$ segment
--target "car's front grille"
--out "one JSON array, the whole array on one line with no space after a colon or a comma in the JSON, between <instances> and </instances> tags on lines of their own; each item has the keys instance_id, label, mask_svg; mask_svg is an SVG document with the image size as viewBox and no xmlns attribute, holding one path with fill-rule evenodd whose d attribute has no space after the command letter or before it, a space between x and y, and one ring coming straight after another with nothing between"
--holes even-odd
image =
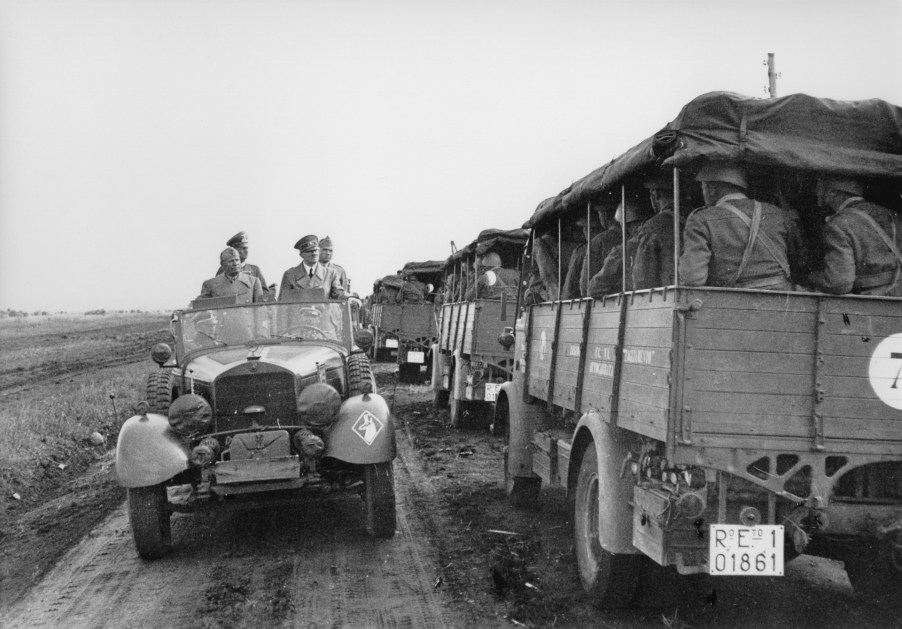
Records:
<instances>
[{"instance_id":1,"label":"car's front grille","mask_svg":"<svg viewBox=\"0 0 902 629\"><path fill-rule=\"evenodd\" d=\"M223 431L249 428L255 422L260 426L292 425L297 423L295 384L294 376L291 372L276 368L279 371L262 370L258 372L251 372L243 366L220 376L213 383L215 407L216 431ZM262 406L266 411L262 414L244 415L244 410L250 406Z\"/></svg>"}]
</instances>

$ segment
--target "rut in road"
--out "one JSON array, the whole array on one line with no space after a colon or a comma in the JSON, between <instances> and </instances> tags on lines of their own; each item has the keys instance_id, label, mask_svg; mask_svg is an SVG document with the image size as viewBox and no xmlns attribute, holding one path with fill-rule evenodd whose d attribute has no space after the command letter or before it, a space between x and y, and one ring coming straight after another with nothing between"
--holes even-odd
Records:
<instances>
[{"instance_id":1,"label":"rut in road","mask_svg":"<svg viewBox=\"0 0 902 629\"><path fill-rule=\"evenodd\" d=\"M394 463L398 511L398 532L392 540L369 539L362 528L357 497L339 496L287 507L253 511L215 511L209 514L176 515L173 520L174 553L156 562L143 562L135 555L124 505L71 550L40 584L0 619L3 627L186 627L383 627L440 628L473 625L473 619L457 616L466 610L453 611L441 587L435 587L439 571L426 533L436 525L425 521L431 509L413 503L418 499L410 469L403 461L415 458L404 432L398 432L399 460Z\"/></svg>"}]
</instances>

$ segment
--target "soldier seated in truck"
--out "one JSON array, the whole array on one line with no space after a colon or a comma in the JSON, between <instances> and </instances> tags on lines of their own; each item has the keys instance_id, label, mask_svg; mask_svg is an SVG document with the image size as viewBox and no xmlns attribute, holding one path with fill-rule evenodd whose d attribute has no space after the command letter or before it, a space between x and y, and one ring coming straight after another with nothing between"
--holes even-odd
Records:
<instances>
[{"instance_id":1,"label":"soldier seated in truck","mask_svg":"<svg viewBox=\"0 0 902 629\"><path fill-rule=\"evenodd\" d=\"M811 283L821 291L833 294L853 294L902 296L902 215L864 199L862 183L849 178L823 177L818 180L816 193L819 205L831 208L835 212L827 221L823 236L824 244L824 259L823 270L810 274Z\"/></svg>"},{"instance_id":2,"label":"soldier seated in truck","mask_svg":"<svg viewBox=\"0 0 902 629\"><path fill-rule=\"evenodd\" d=\"M428 292L426 285L419 281L415 274L407 274L404 278L403 283L395 298L396 303L423 303Z\"/></svg>"},{"instance_id":3,"label":"soldier seated in truck","mask_svg":"<svg viewBox=\"0 0 902 629\"><path fill-rule=\"evenodd\" d=\"M605 259L601 269L589 282L588 289L589 296L593 298L599 298L609 294L633 290L632 279L632 266L638 244L636 234L641 225L651 216L651 208L645 203L635 197L627 196L625 211L622 203L618 205L615 215L615 221L625 224L626 236L626 255L623 254L623 245L619 244L614 247ZM623 262L625 258L627 268L625 276L626 284L624 287Z\"/></svg>"},{"instance_id":4,"label":"soldier seated in truck","mask_svg":"<svg viewBox=\"0 0 902 629\"><path fill-rule=\"evenodd\" d=\"M478 298L487 299L501 299L503 293L509 298L516 298L519 279L519 273L514 269L503 268L501 258L498 253L491 251L482 256L474 266L478 279L474 284L468 287L466 295L467 300Z\"/></svg>"},{"instance_id":5,"label":"soldier seated in truck","mask_svg":"<svg viewBox=\"0 0 902 629\"><path fill-rule=\"evenodd\" d=\"M747 196L748 178L745 169L730 163L709 163L702 167L696 178L701 184L706 206L694 211L686 221L683 250L679 262L680 283L687 286L713 286L775 290L794 290L794 283L801 283L805 278L804 266L807 262L807 248L800 232L796 212L751 199Z\"/></svg>"}]
</instances>

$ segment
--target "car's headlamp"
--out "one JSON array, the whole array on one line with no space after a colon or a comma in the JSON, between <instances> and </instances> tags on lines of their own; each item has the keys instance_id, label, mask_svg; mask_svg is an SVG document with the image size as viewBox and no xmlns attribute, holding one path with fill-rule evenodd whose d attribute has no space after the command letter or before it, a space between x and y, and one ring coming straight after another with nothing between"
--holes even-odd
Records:
<instances>
[{"instance_id":1,"label":"car's headlamp","mask_svg":"<svg viewBox=\"0 0 902 629\"><path fill-rule=\"evenodd\" d=\"M313 426L324 426L333 422L337 416L341 406L341 396L335 388L327 384L321 383L313 383L304 388L297 397L297 409L303 421Z\"/></svg>"},{"instance_id":2,"label":"car's headlamp","mask_svg":"<svg viewBox=\"0 0 902 629\"><path fill-rule=\"evenodd\" d=\"M151 350L151 359L161 367L169 361L172 356L172 349L167 343L157 343Z\"/></svg>"}]
</instances>

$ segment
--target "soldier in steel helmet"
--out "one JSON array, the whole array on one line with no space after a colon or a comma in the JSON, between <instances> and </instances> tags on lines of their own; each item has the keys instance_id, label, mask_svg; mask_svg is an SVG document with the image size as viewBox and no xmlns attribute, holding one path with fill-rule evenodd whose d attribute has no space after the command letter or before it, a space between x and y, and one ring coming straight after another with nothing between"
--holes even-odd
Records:
<instances>
[{"instance_id":1,"label":"soldier in steel helmet","mask_svg":"<svg viewBox=\"0 0 902 629\"><path fill-rule=\"evenodd\" d=\"M834 214L828 218L823 234L824 246L823 270L810 274L811 283L819 290L833 294L854 294L902 296L902 215L880 205L865 200L863 185L858 181L847 177L823 176L817 182L818 205L831 208Z\"/></svg>"},{"instance_id":2,"label":"soldier in steel helmet","mask_svg":"<svg viewBox=\"0 0 902 629\"><path fill-rule=\"evenodd\" d=\"M259 281L265 297L275 298L276 285L274 284L268 286L259 267L250 263L246 262L249 250L249 245L248 234L241 230L227 241L226 246L234 248L238 253L240 257L240 271L256 277ZM218 275L224 272L224 268L221 265L215 274Z\"/></svg>"},{"instance_id":3,"label":"soldier in steel helmet","mask_svg":"<svg viewBox=\"0 0 902 629\"><path fill-rule=\"evenodd\" d=\"M626 239L626 252L624 256L623 242L613 247L606 257L599 272L590 279L587 290L590 297L597 298L610 294L632 290L632 267L638 242L635 234L639 228L652 214L651 208L639 199L632 196L627 196L625 207L623 202L618 204L615 214L615 220L623 225ZM623 269L624 260L626 265L625 287Z\"/></svg>"},{"instance_id":4,"label":"soldier in steel helmet","mask_svg":"<svg viewBox=\"0 0 902 629\"><path fill-rule=\"evenodd\" d=\"M302 263L285 271L280 286L280 301L289 300L300 291L307 291L315 289L322 290L324 299L345 297L345 293L337 273L334 269L322 265L319 261L319 238L314 235L307 235L298 240L293 247L298 249Z\"/></svg>"},{"instance_id":5,"label":"soldier in steel helmet","mask_svg":"<svg viewBox=\"0 0 902 629\"><path fill-rule=\"evenodd\" d=\"M255 277L242 271L239 252L232 247L228 247L220 253L220 264L223 272L203 282L200 294L197 299L220 297L229 297L234 296L237 304L245 304L263 301L263 293L259 280Z\"/></svg>"},{"instance_id":6,"label":"soldier in steel helmet","mask_svg":"<svg viewBox=\"0 0 902 629\"><path fill-rule=\"evenodd\" d=\"M650 203L656 214L643 223L636 233L636 250L632 273L633 290L673 285L674 281L674 204L673 195L674 189L672 176L664 174L646 180L643 185L649 192ZM682 215L679 220L681 225L685 224L685 219Z\"/></svg>"},{"instance_id":7,"label":"soldier in steel helmet","mask_svg":"<svg viewBox=\"0 0 902 629\"><path fill-rule=\"evenodd\" d=\"M804 266L807 262L807 251L794 211L751 199L747 196L748 182L746 171L736 164L720 162L703 165L696 178L701 184L706 206L696 210L688 217L684 231L684 246L679 262L679 282L688 286L714 286L776 290L793 290L795 284L804 281Z\"/></svg>"},{"instance_id":8,"label":"soldier in steel helmet","mask_svg":"<svg viewBox=\"0 0 902 629\"><path fill-rule=\"evenodd\" d=\"M345 269L341 266L332 262L334 250L333 244L330 237L327 236L319 241L320 252L319 253L319 262L324 267L333 269L338 274L341 285L346 293L350 291L350 283Z\"/></svg>"},{"instance_id":9,"label":"soldier in steel helmet","mask_svg":"<svg viewBox=\"0 0 902 629\"><path fill-rule=\"evenodd\" d=\"M509 298L516 298L519 279L519 274L516 270L502 267L502 260L499 254L493 251L488 251L479 258L474 265L476 273L476 281L467 288L465 299L469 300L477 298L488 299L500 299L503 293Z\"/></svg>"}]
</instances>

